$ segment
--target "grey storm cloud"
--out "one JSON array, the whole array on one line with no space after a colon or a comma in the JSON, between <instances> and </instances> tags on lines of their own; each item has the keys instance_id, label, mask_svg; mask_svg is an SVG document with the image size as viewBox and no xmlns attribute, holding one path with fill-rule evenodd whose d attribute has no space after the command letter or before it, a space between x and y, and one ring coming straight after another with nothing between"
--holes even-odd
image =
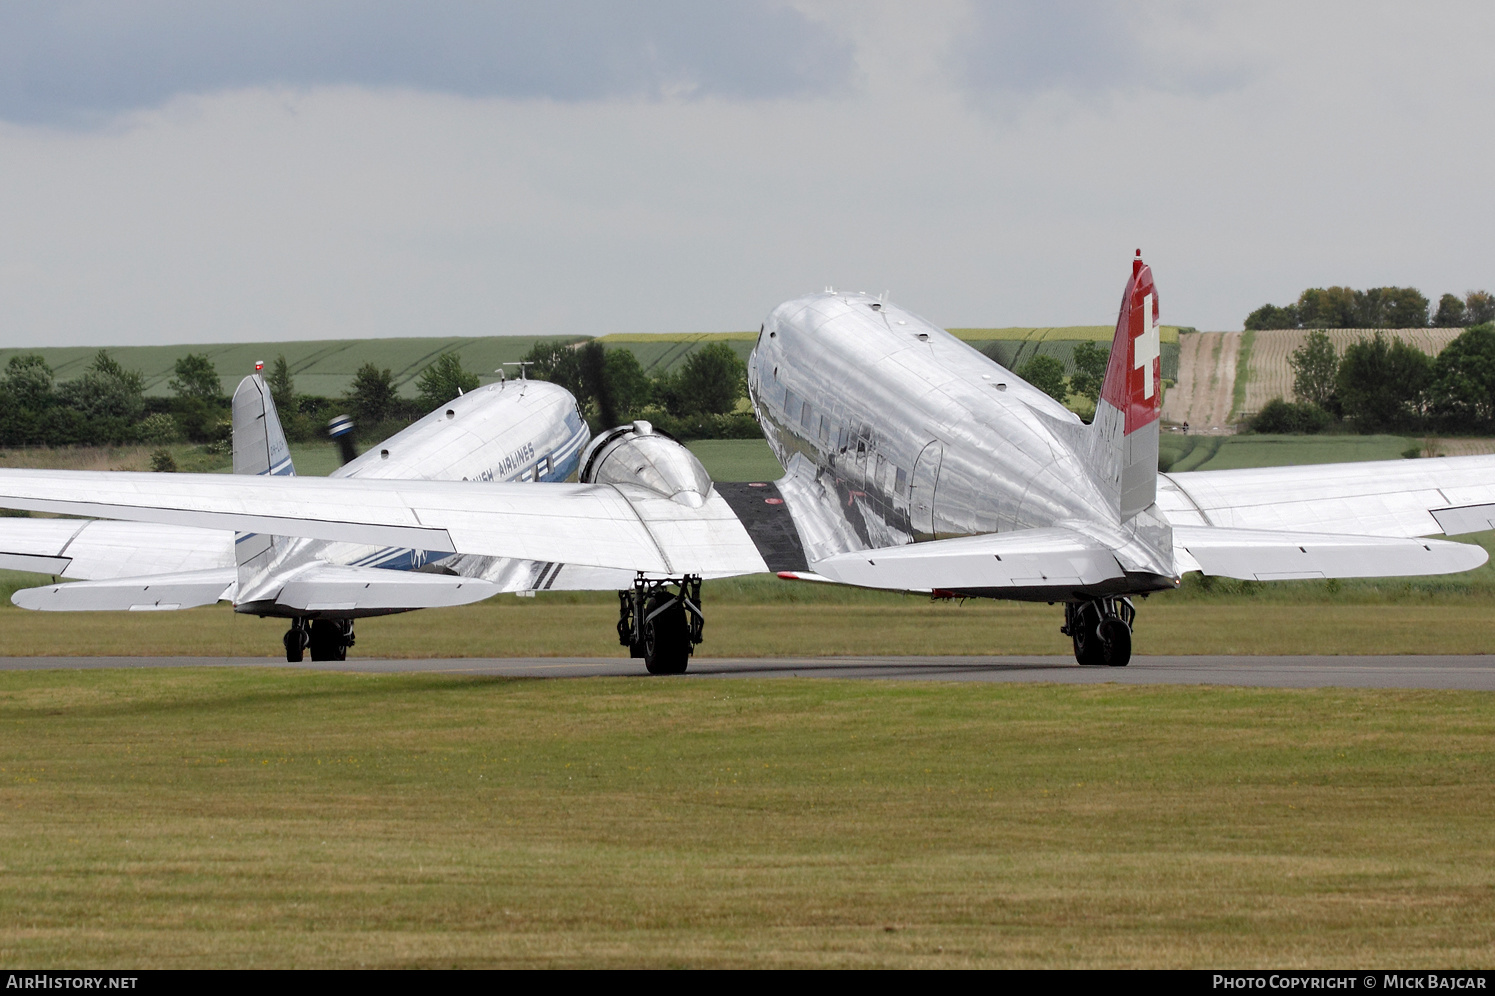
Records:
<instances>
[{"instance_id":1,"label":"grey storm cloud","mask_svg":"<svg viewBox=\"0 0 1495 996\"><path fill-rule=\"evenodd\" d=\"M1208 5L1143 3L1129 0L977 0L972 4L970 29L961 37L952 65L959 83L973 93L1005 92L1023 94L1060 91L1081 95L1141 89L1202 94L1216 93L1240 85L1247 77L1235 60L1215 61L1178 43L1177 28L1208 29L1213 18Z\"/></svg>"},{"instance_id":2,"label":"grey storm cloud","mask_svg":"<svg viewBox=\"0 0 1495 996\"><path fill-rule=\"evenodd\" d=\"M199 0L13 0L0 6L0 118L24 123L85 124L182 95L265 85L303 87L346 85L418 89L476 97L546 98L567 101L623 96L701 95L743 99L781 98L835 92L848 86L856 68L851 43L827 27L779 4L746 0L636 0L632 2L574 0L413 3L390 0L301 0L242 3Z\"/></svg>"}]
</instances>

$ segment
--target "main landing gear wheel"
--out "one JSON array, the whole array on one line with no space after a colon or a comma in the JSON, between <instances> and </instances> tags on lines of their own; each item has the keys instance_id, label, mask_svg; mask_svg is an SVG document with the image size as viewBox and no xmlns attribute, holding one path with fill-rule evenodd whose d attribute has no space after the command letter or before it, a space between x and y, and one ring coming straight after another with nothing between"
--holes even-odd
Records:
<instances>
[{"instance_id":1,"label":"main landing gear wheel","mask_svg":"<svg viewBox=\"0 0 1495 996\"><path fill-rule=\"evenodd\" d=\"M313 661L345 661L347 648L354 643L352 620L318 619L311 622L308 647Z\"/></svg>"},{"instance_id":2,"label":"main landing gear wheel","mask_svg":"<svg viewBox=\"0 0 1495 996\"><path fill-rule=\"evenodd\" d=\"M309 641L309 636L306 619L297 617L292 620L291 628L287 630L283 638L286 655L287 663L301 663L304 659L304 653Z\"/></svg>"},{"instance_id":3,"label":"main landing gear wheel","mask_svg":"<svg viewBox=\"0 0 1495 996\"><path fill-rule=\"evenodd\" d=\"M649 580L640 575L632 589L620 592L620 619L617 627L620 645L629 646L632 657L643 658L648 673L659 675L685 674L695 645L701 642L704 620L700 607L700 578L689 576L679 582Z\"/></svg>"},{"instance_id":4,"label":"main landing gear wheel","mask_svg":"<svg viewBox=\"0 0 1495 996\"><path fill-rule=\"evenodd\" d=\"M1061 632L1071 636L1076 660L1081 666L1102 666L1123 667L1129 663L1132 650L1132 624L1135 617L1135 609L1126 597L1107 597L1086 602L1066 604L1066 622Z\"/></svg>"},{"instance_id":5,"label":"main landing gear wheel","mask_svg":"<svg viewBox=\"0 0 1495 996\"><path fill-rule=\"evenodd\" d=\"M646 604L645 620L643 626L645 667L650 674L682 674L686 672L693 647L690 641L689 623L682 599L662 592L651 596Z\"/></svg>"}]
</instances>

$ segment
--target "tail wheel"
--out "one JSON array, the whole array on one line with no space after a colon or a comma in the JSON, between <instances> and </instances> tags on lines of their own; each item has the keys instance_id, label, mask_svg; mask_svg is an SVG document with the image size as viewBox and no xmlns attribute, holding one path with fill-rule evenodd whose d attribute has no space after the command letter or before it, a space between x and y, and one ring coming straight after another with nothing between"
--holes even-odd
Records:
<instances>
[{"instance_id":1,"label":"tail wheel","mask_svg":"<svg viewBox=\"0 0 1495 996\"><path fill-rule=\"evenodd\" d=\"M643 655L647 671L656 675L681 674L686 672L693 647L689 621L683 602L677 597L667 592L658 592L650 597L646 603L643 630Z\"/></svg>"}]
</instances>

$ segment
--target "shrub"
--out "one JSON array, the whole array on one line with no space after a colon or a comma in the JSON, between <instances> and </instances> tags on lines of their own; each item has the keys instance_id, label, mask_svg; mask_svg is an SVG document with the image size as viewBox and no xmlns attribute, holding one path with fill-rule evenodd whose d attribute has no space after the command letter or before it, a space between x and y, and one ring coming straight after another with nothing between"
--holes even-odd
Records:
<instances>
[{"instance_id":1,"label":"shrub","mask_svg":"<svg viewBox=\"0 0 1495 996\"><path fill-rule=\"evenodd\" d=\"M181 432L176 420L169 414L158 412L149 415L139 423L138 432L142 441L148 444L164 444L180 441Z\"/></svg>"},{"instance_id":2,"label":"shrub","mask_svg":"<svg viewBox=\"0 0 1495 996\"><path fill-rule=\"evenodd\" d=\"M1288 402L1279 397L1266 404L1263 408L1249 423L1252 432L1279 434L1318 434L1328 427L1332 420L1327 412L1313 404Z\"/></svg>"}]
</instances>

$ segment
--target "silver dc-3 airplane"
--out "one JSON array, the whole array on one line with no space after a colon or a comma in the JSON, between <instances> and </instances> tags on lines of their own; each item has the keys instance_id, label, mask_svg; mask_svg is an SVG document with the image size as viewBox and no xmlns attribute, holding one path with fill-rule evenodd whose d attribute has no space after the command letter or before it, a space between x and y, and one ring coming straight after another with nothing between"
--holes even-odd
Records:
<instances>
[{"instance_id":1,"label":"silver dc-3 airplane","mask_svg":"<svg viewBox=\"0 0 1495 996\"><path fill-rule=\"evenodd\" d=\"M788 579L925 593L1058 602L1079 664L1122 666L1130 660L1136 597L1176 587L1186 572L1259 580L1427 575L1470 570L1488 559L1482 547L1429 538L1495 528L1495 456L1162 474L1157 469L1161 383L1158 291L1139 251L1124 292L1095 420L1087 425L1057 402L941 329L879 298L831 291L784 303L768 315L748 364L749 389L755 412L786 474L776 482L714 483L688 449L642 421L604 432L578 453L578 483L558 483L585 434L571 396L550 384L498 385L457 399L328 478L282 477L284 442L263 382L250 377L235 396L235 476L0 470L0 506L129 521L9 520L0 531L0 548L15 546L8 529L100 530L100 543L125 551L108 577L61 565L77 545L0 552L0 565L96 579L17 592L18 605L66 609L151 607L152 591L163 609L230 598L238 611L292 618L285 648L295 660L309 639L314 658L345 653L355 616L472 601L497 592L564 588L620 591L619 640L654 673L682 673L703 633L701 580L771 570ZM211 565L136 553L156 540L141 522L216 541ZM537 410L528 425L508 409L528 396ZM463 458L425 462L419 454L449 446ZM219 572L197 589L193 570ZM472 426L487 411L488 431Z\"/></svg>"}]
</instances>

